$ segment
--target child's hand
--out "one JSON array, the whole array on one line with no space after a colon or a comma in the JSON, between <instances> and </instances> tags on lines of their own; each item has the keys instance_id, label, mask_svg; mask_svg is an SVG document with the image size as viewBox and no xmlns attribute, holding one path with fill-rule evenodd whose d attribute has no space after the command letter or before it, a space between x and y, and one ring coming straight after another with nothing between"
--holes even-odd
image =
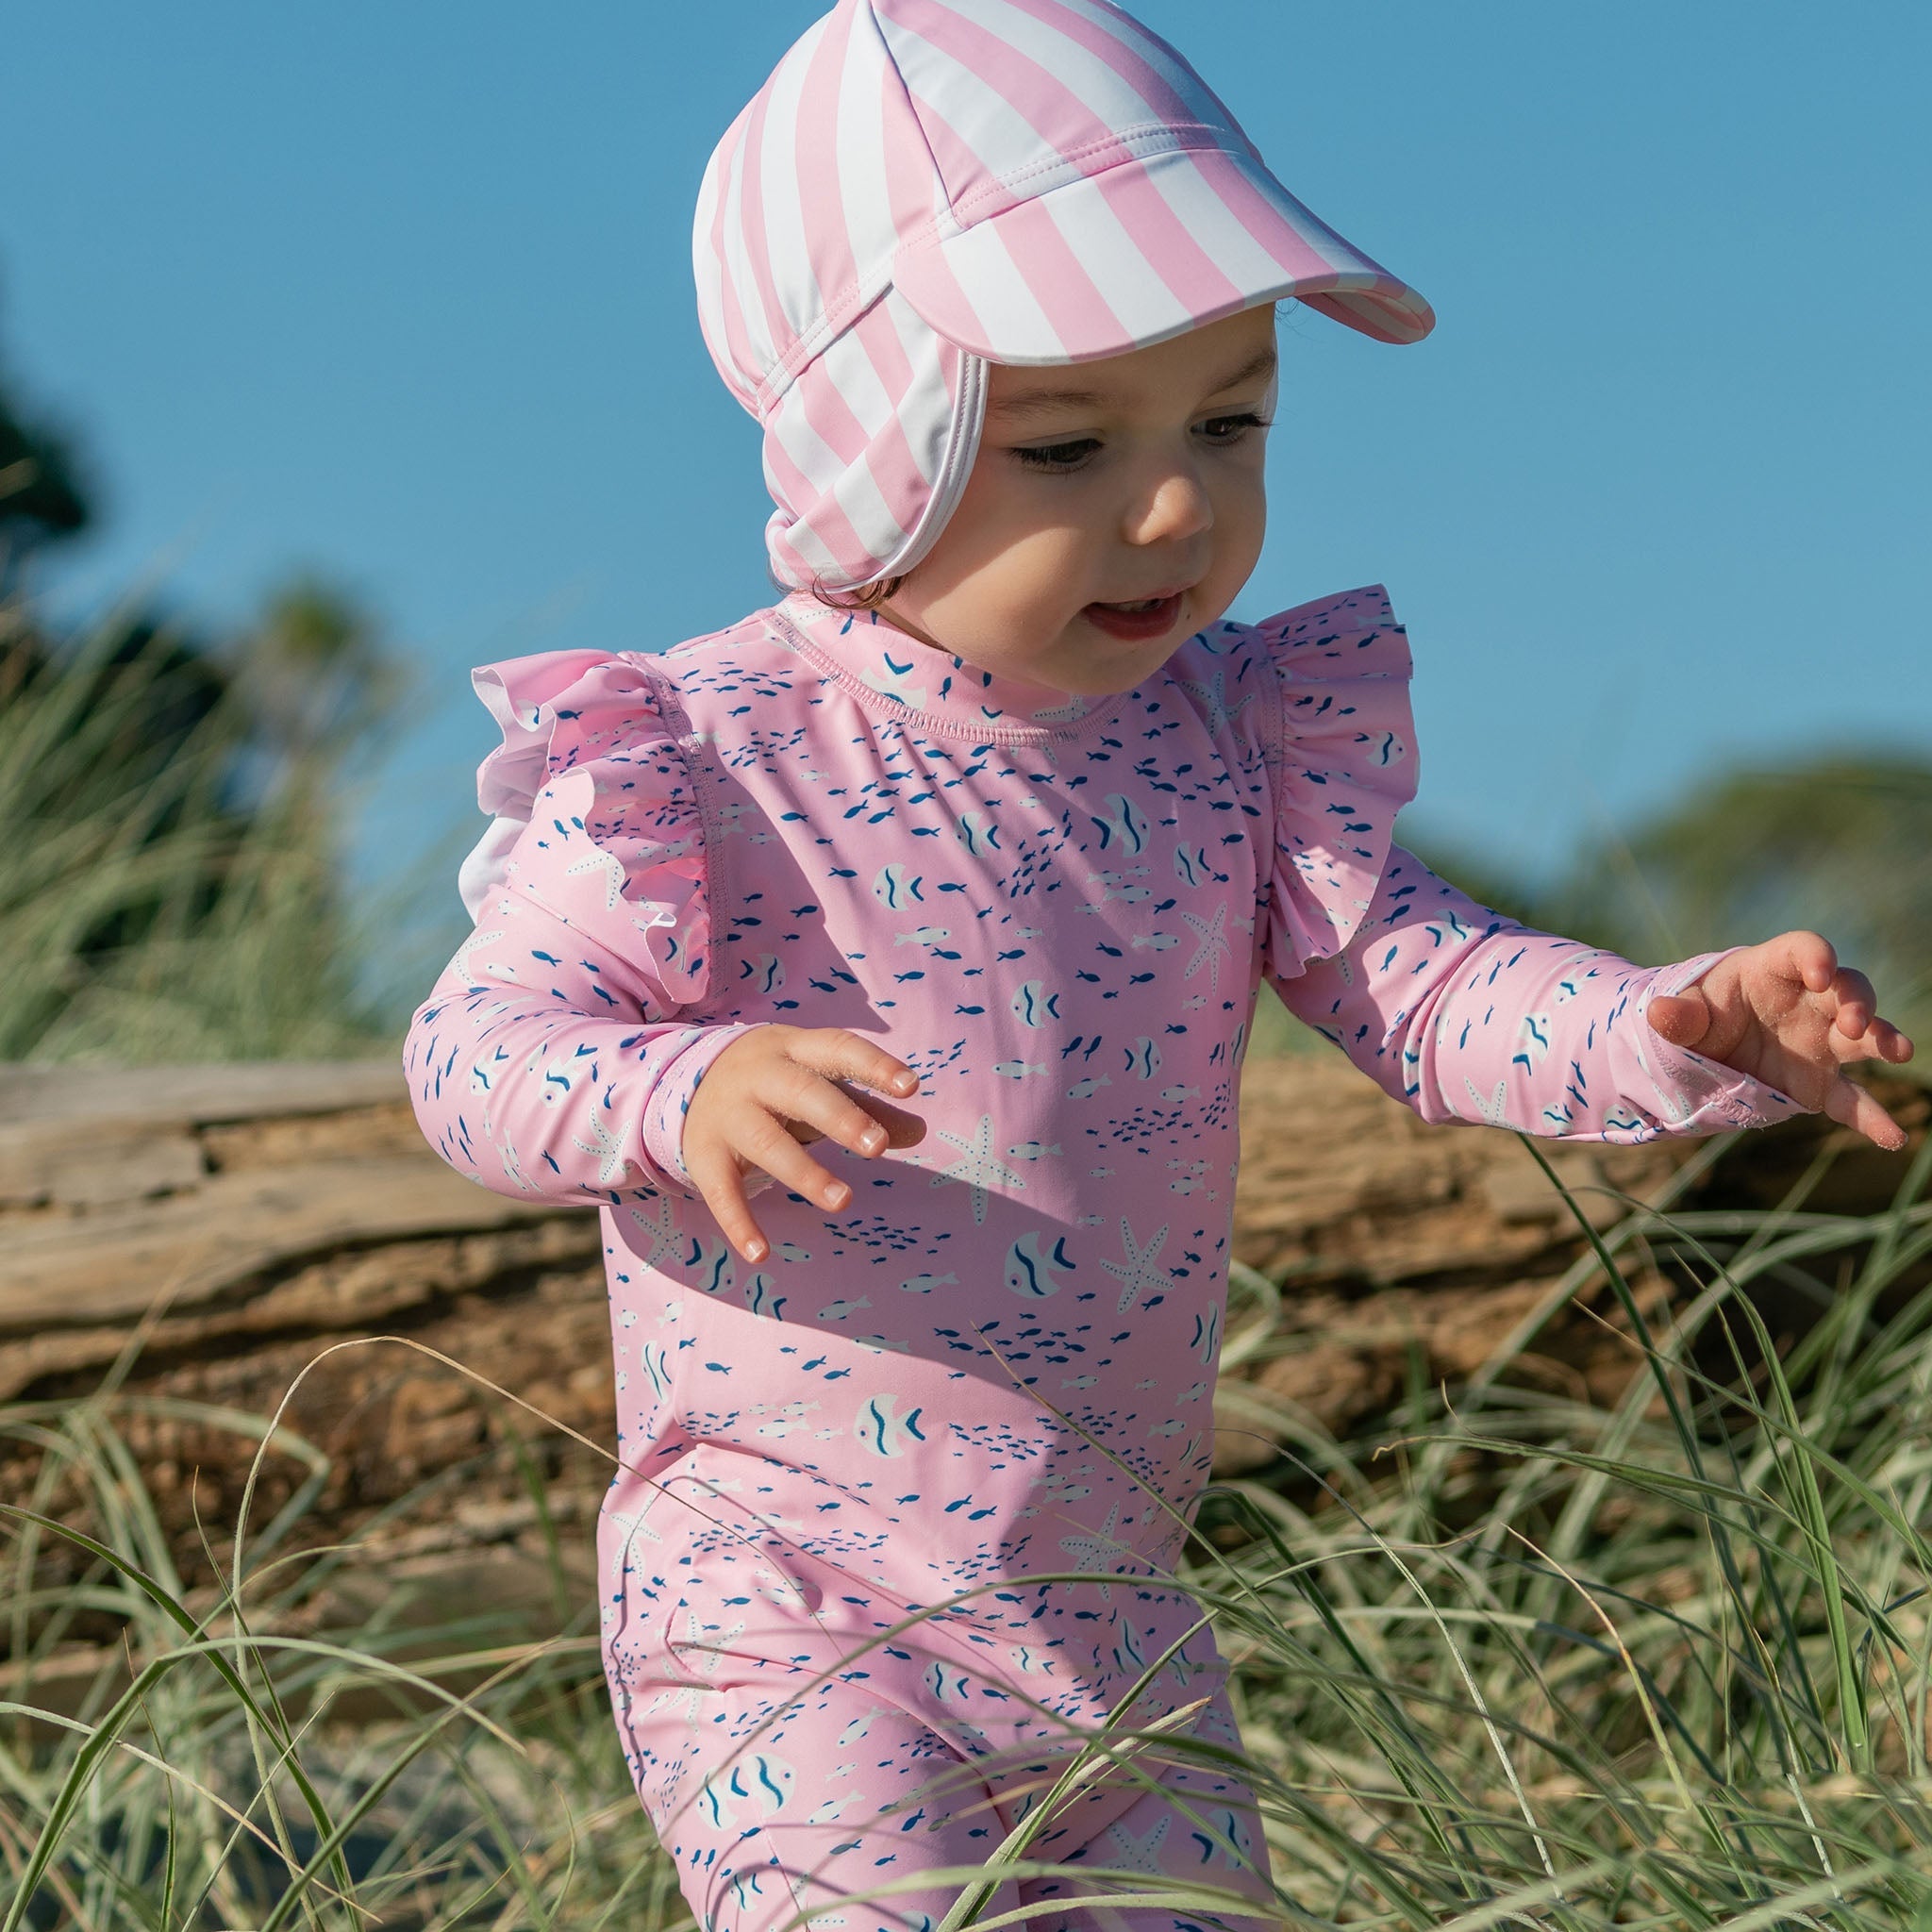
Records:
<instances>
[{"instance_id":1,"label":"child's hand","mask_svg":"<svg viewBox=\"0 0 1932 1932\"><path fill-rule=\"evenodd\" d=\"M1904 1147L1907 1136L1872 1095L1840 1071L1846 1062L1874 1058L1898 1064L1913 1057L1913 1043L1877 1013L1874 991L1865 974L1840 967L1832 944L1814 932L1795 931L1728 956L1685 992L1655 997L1648 1009L1650 1024L1663 1038L1757 1078L1859 1132L1888 1151Z\"/></svg>"},{"instance_id":2,"label":"child's hand","mask_svg":"<svg viewBox=\"0 0 1932 1932\"><path fill-rule=\"evenodd\" d=\"M770 1247L750 1209L742 1179L747 1169L760 1168L781 1185L836 1213L847 1205L852 1191L804 1152L804 1144L824 1136L864 1158L917 1143L925 1134L924 1121L882 1101L856 1099L847 1083L905 1099L918 1092L919 1078L908 1066L855 1033L842 1029L761 1024L728 1046L708 1068L687 1109L682 1142L684 1164L724 1236L748 1263L762 1261Z\"/></svg>"}]
</instances>

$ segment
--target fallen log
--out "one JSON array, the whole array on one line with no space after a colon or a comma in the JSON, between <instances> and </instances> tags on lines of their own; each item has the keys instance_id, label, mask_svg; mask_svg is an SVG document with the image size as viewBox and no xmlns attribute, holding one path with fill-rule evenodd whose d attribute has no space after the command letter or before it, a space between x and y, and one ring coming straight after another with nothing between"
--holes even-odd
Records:
<instances>
[{"instance_id":1,"label":"fallen log","mask_svg":"<svg viewBox=\"0 0 1932 1932\"><path fill-rule=\"evenodd\" d=\"M320 1543L360 1538L399 1563L449 1567L525 1554L546 1562L557 1524L587 1522L607 1481L613 1426L604 1285L593 1214L504 1200L451 1174L420 1141L392 1063L127 1070L0 1069L0 1416L48 1418L102 1389L182 1577L206 1587L225 1556L260 1432L242 1424L278 1410L308 1453L266 1453L250 1519L258 1526L310 1484L301 1538ZM1585 1249L1574 1213L1513 1135L1424 1125L1336 1058L1293 1057L1256 1061L1246 1073L1235 1250L1242 1268L1217 1449L1218 1475L1265 1471L1286 1441L1371 1429L1416 1381L1457 1383L1481 1367ZM1814 1204L1850 1212L1884 1205L1907 1164L1807 1120L1743 1141L1703 1178L1699 1202L1769 1206L1824 1147L1838 1155ZM1623 1389L1637 1358L1612 1321L1578 1314L1548 1324L1510 1371L1603 1402ZM1557 1147L1556 1172L1598 1228L1670 1186L1691 1149ZM88 1474L77 1463L50 1479L43 1442L18 1427L0 1434L0 1498L89 1518ZM1886 1091L1923 1136L1927 1098L1903 1085ZM1652 1274L1643 1291L1662 1298L1671 1284Z\"/></svg>"}]
</instances>

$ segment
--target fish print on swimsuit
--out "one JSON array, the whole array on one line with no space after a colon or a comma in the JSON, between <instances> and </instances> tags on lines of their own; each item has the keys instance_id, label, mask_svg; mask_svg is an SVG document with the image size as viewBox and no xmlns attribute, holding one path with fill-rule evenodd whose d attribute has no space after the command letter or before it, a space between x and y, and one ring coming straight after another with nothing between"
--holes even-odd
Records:
<instances>
[{"instance_id":1,"label":"fish print on swimsuit","mask_svg":"<svg viewBox=\"0 0 1932 1932\"><path fill-rule=\"evenodd\" d=\"M477 927L414 1021L407 1065L424 1128L452 1164L495 1190L603 1208L623 1461L599 1528L605 1657L625 1751L665 1840L740 1882L779 1818L822 1818L856 1789L874 1818L951 1766L1009 1824L1041 1760L1096 1727L1130 1690L1141 1721L1218 1697L1224 1670L1184 1591L1161 1581L1210 1469L1214 1377L1229 1254L1241 1058L1261 977L1372 1078L1423 1115L1620 1141L1761 1123L1793 1110L1784 1096L1664 1042L1641 1020L1648 998L1693 981L1709 959L1649 971L1518 926L1458 893L1390 841L1413 780L1405 635L1373 588L1195 638L1138 690L1088 701L981 672L803 595L660 656L558 653L478 674L506 736L480 786L496 824L464 876ZM747 1026L774 1021L862 1031L919 1072L926 1141L872 1162L819 1148L854 1194L837 1215L773 1187L758 1206L774 1252L754 1271L731 1255L680 1167L678 1124L706 1067ZM824 1711L862 1691L900 1740L844 1772L816 1742ZM1067 1844L1125 1825L1135 1793L1108 1787Z\"/></svg>"}]
</instances>

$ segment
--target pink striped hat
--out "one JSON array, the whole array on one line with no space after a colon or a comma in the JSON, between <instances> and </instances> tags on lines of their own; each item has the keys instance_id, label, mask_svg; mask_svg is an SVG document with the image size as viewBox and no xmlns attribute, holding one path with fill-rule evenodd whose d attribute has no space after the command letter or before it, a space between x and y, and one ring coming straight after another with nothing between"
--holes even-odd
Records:
<instances>
[{"instance_id":1,"label":"pink striped hat","mask_svg":"<svg viewBox=\"0 0 1932 1932\"><path fill-rule=\"evenodd\" d=\"M766 531L774 575L791 587L845 590L908 570L929 548L957 504L978 444L987 362L1064 364L1146 346L1259 303L1292 297L1378 341L1413 342L1434 325L1427 303L1317 219L1273 177L1231 114L1175 51L1108 0L840 0L789 52L714 151L701 191L693 239L701 320L711 354L731 391L763 426L766 480L777 507Z\"/></svg>"}]
</instances>

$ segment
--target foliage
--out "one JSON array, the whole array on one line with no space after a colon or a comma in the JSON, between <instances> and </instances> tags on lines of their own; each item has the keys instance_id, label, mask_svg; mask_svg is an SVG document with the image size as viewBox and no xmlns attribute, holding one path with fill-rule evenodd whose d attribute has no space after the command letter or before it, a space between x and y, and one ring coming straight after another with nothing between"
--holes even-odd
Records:
<instances>
[{"instance_id":1,"label":"foliage","mask_svg":"<svg viewBox=\"0 0 1932 1932\"><path fill-rule=\"evenodd\" d=\"M1892 1208L1861 1221L1807 1211L1804 1186L1772 1213L1636 1211L1601 1238L1539 1315L1604 1279L1642 1344L1628 1394L1610 1411L1506 1381L1502 1371L1534 1341L1531 1319L1447 1407L1418 1396L1392 1452L1307 1437L1300 1486L1223 1488L1184 1573L1235 1664L1247 1774L1260 1796L1286 1924L1402 1927L1914 1928L1932 1923L1932 1286L1931 1153L1923 1153ZM115 1418L141 1398L109 1387L89 1401L0 1410L0 1441L42 1454L43 1499L80 1480L92 1507L86 1583L41 1592L36 1559L79 1528L14 1509L6 1524L17 1681L0 1713L0 1929L21 1925L32 1893L42 1925L496 1926L689 1925L609 1745L591 1637L579 1624L537 1642L445 1601L427 1626L398 1613L408 1584L336 1593L382 1609L332 1627L317 1609L365 1557L356 1548L296 1553L324 1458L267 1420L196 1410L307 1466L309 1478L274 1521L232 1541L225 1591L190 1601ZM1781 1353L1763 1327L1753 1294L1816 1270L1844 1257L1843 1285L1813 1329ZM122 1630L80 1696L36 1703L85 1617ZM1129 1777L1208 1748L1124 1718L1103 1742ZM1274 1285L1239 1270L1234 1357L1269 1346ZM1638 1307L1630 1263L1665 1258L1687 1287L1668 1314ZM1029 1826L1022 1825L988 1870L1024 1865ZM368 1724L372 1690L391 1714Z\"/></svg>"},{"instance_id":2,"label":"foliage","mask_svg":"<svg viewBox=\"0 0 1932 1932\"><path fill-rule=\"evenodd\" d=\"M1721 773L1625 832L1588 843L1560 874L1541 886L1510 874L1480 855L1446 849L1424 834L1413 841L1426 861L1480 902L1541 930L1561 933L1641 962L1666 962L1807 927L1824 933L1845 960L1871 974L1887 1015L1921 1034L1932 1027L1932 760L1902 754L1850 749L1817 753L1778 769L1736 768Z\"/></svg>"},{"instance_id":3,"label":"foliage","mask_svg":"<svg viewBox=\"0 0 1932 1932\"><path fill-rule=\"evenodd\" d=\"M1743 768L1716 775L1665 813L1588 852L1556 892L1549 911L1558 927L1607 944L1635 946L1640 957L1686 954L1752 941L1798 925L1823 930L1845 957L1866 967L1892 1000L1920 1005L1932 991L1932 762L1861 751L1820 754L1775 772Z\"/></svg>"},{"instance_id":4,"label":"foliage","mask_svg":"<svg viewBox=\"0 0 1932 1932\"><path fill-rule=\"evenodd\" d=\"M92 522L92 507L80 479L78 461L68 440L47 425L33 420L0 384L0 593L15 581L27 558L43 546L79 534Z\"/></svg>"},{"instance_id":5,"label":"foliage","mask_svg":"<svg viewBox=\"0 0 1932 1932\"><path fill-rule=\"evenodd\" d=\"M0 850L0 928L8 942L8 972L0 984L0 1059L88 1058L127 1062L330 1055L363 1050L380 1037L358 973L357 936L341 905L334 833L342 767L390 705L394 680L359 612L306 582L272 600L258 624L218 654L153 621L120 615L77 641L51 640L34 627L22 605L0 606L0 809L11 834Z\"/></svg>"}]
</instances>

